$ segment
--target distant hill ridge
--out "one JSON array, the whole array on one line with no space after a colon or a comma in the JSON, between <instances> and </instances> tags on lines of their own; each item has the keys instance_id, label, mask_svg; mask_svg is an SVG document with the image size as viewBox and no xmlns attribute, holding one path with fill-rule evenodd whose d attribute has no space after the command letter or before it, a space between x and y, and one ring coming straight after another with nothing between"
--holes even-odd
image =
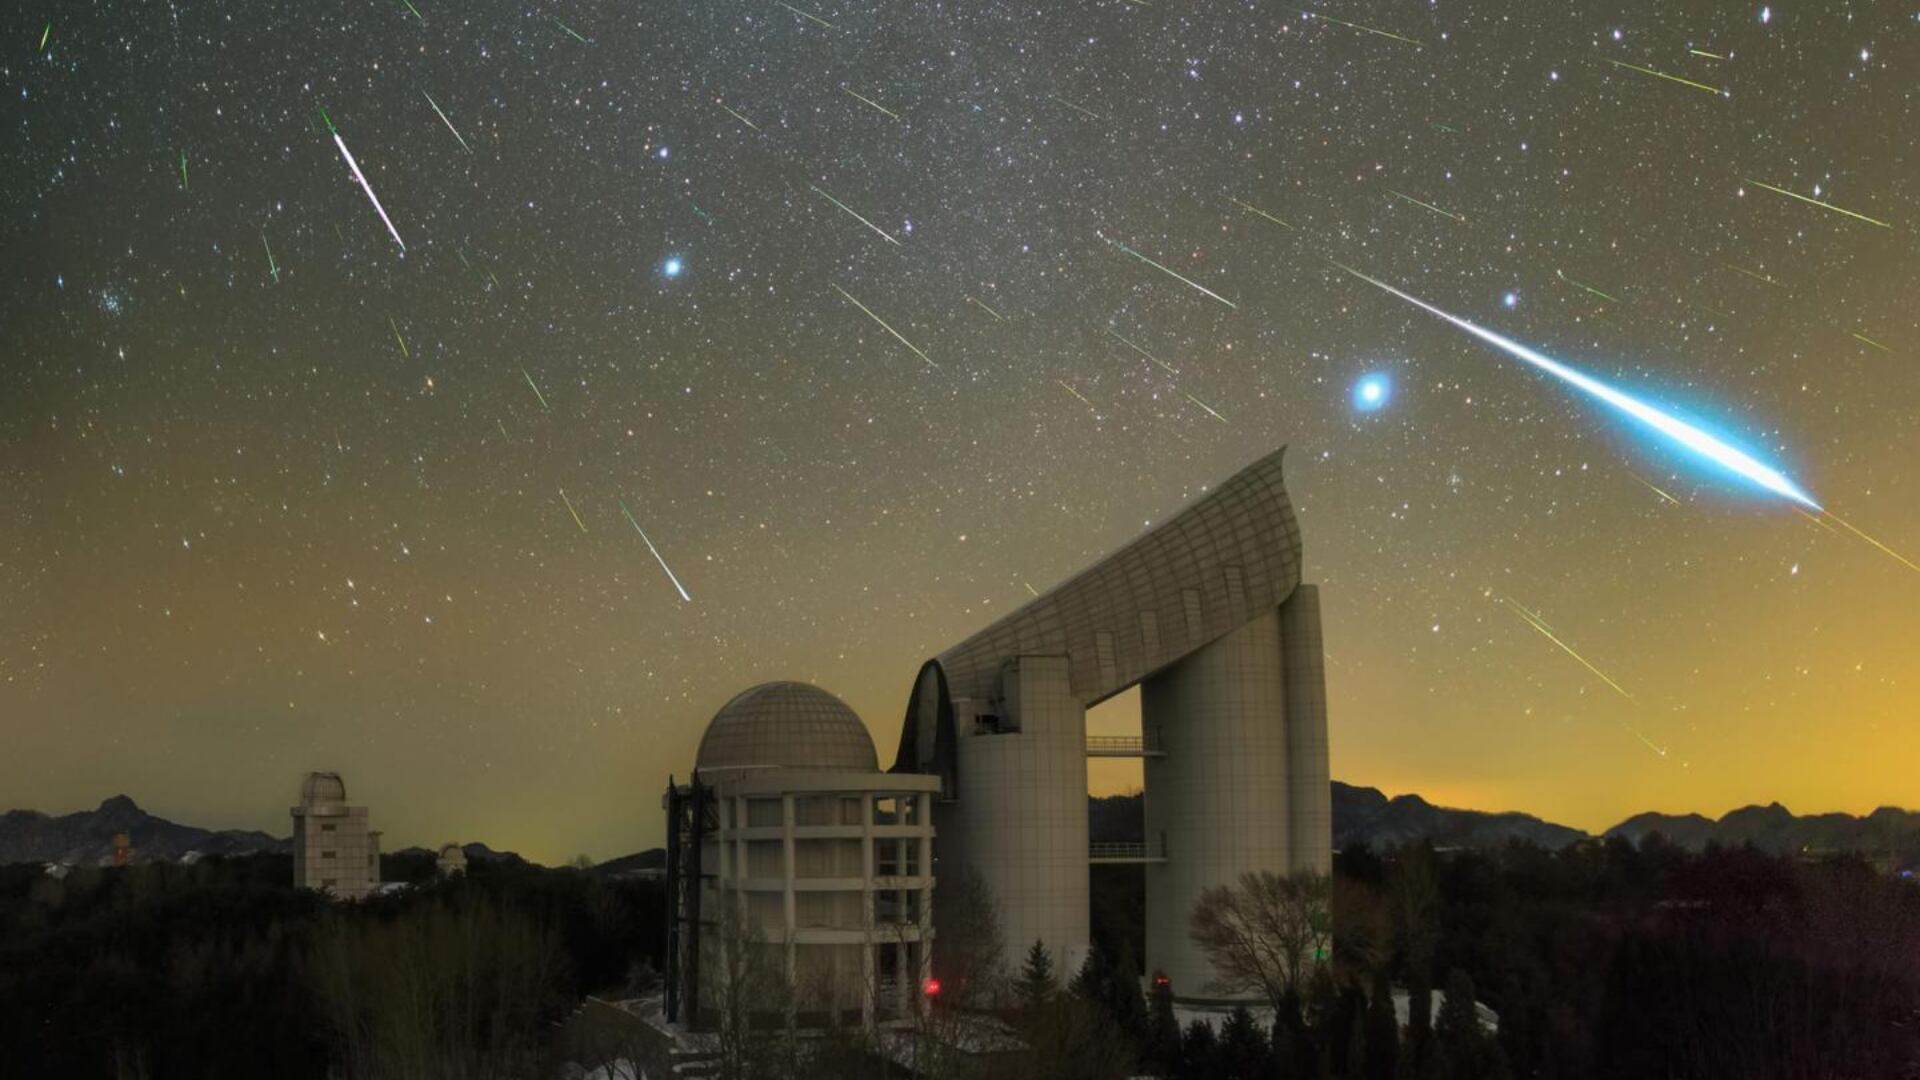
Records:
<instances>
[{"instance_id":1,"label":"distant hill ridge","mask_svg":"<svg viewBox=\"0 0 1920 1080\"><path fill-rule=\"evenodd\" d=\"M56 816L26 809L0 813L0 864L30 862L100 865L111 862L113 835L128 834L138 862L173 861L189 854L287 853L291 840L252 830L211 830L175 823L149 813L125 795L115 795L92 810ZM1774 852L1920 853L1920 812L1885 806L1865 816L1831 813L1797 816L1777 802L1738 808L1716 820L1697 814L1641 813L1602 833L1637 843L1656 832L1682 847L1697 850L1710 843L1749 844ZM1424 839L1438 846L1488 847L1519 839L1555 849L1591 837L1583 831L1518 812L1490 812L1437 806L1412 793L1389 797L1378 789L1332 782L1334 847L1362 844L1387 848ZM1144 828L1142 796L1138 794L1089 798L1090 836L1095 841L1138 841ZM661 867L665 860L657 847L610 860L593 868L602 874ZM470 861L524 863L522 856L470 842L462 847ZM433 856L431 848L406 848L389 855Z\"/></svg>"}]
</instances>

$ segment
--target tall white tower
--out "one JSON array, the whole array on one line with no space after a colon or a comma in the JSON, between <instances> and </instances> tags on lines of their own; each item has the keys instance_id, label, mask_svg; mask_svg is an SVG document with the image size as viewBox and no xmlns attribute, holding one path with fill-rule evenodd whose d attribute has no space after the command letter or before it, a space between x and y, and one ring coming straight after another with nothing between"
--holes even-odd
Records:
<instances>
[{"instance_id":1,"label":"tall white tower","mask_svg":"<svg viewBox=\"0 0 1920 1080\"><path fill-rule=\"evenodd\" d=\"M367 807L346 805L346 789L340 774L329 772L310 772L303 782L300 805L291 808L293 832L294 886L316 889L341 899L358 899L368 895L379 881L379 833L370 830Z\"/></svg>"}]
</instances>

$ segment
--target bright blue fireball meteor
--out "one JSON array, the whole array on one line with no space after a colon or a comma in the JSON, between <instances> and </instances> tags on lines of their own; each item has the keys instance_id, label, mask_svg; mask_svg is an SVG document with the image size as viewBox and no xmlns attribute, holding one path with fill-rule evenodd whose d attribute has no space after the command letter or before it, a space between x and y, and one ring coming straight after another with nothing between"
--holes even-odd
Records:
<instances>
[{"instance_id":1,"label":"bright blue fireball meteor","mask_svg":"<svg viewBox=\"0 0 1920 1080\"><path fill-rule=\"evenodd\" d=\"M1782 473L1721 440L1684 421L1528 347L1440 309L1390 285L1336 261L1335 266L1446 321L1514 357L1552 375L1620 411L1695 454L1767 490L1810 509L1822 510L1818 503Z\"/></svg>"}]
</instances>

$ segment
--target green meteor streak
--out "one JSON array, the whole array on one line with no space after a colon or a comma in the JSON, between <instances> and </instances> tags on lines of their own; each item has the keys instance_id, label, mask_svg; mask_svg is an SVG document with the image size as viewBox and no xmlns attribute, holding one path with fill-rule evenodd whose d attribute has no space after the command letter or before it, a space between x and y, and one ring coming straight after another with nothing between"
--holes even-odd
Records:
<instances>
[{"instance_id":1,"label":"green meteor streak","mask_svg":"<svg viewBox=\"0 0 1920 1080\"><path fill-rule=\"evenodd\" d=\"M1870 338L1865 335L1858 332L1852 332L1851 336L1860 341L1874 348L1884 352L1889 352L1893 351L1889 347Z\"/></svg>"},{"instance_id":2,"label":"green meteor streak","mask_svg":"<svg viewBox=\"0 0 1920 1080\"><path fill-rule=\"evenodd\" d=\"M930 366L936 368L940 367L928 355L893 328L865 305L842 288L837 283L832 286L844 297L895 338L912 351Z\"/></svg>"},{"instance_id":3,"label":"green meteor streak","mask_svg":"<svg viewBox=\"0 0 1920 1080\"><path fill-rule=\"evenodd\" d=\"M1604 57L1607 62L1616 66L1670 81L1717 95L1726 96L1723 89L1649 68Z\"/></svg>"},{"instance_id":4,"label":"green meteor streak","mask_svg":"<svg viewBox=\"0 0 1920 1080\"><path fill-rule=\"evenodd\" d=\"M1214 292L1124 244L1116 241L1106 240L1123 252L1171 276L1234 310L1238 310L1237 305Z\"/></svg>"},{"instance_id":5,"label":"green meteor streak","mask_svg":"<svg viewBox=\"0 0 1920 1080\"><path fill-rule=\"evenodd\" d=\"M898 114L874 101L848 88L843 87L844 92L896 120L900 119Z\"/></svg>"},{"instance_id":6,"label":"green meteor streak","mask_svg":"<svg viewBox=\"0 0 1920 1080\"><path fill-rule=\"evenodd\" d=\"M1801 195L1795 192L1748 178L1745 182L1768 191L1788 197L1877 226L1883 228L1892 228L1889 223L1848 210L1820 200Z\"/></svg>"},{"instance_id":7,"label":"green meteor streak","mask_svg":"<svg viewBox=\"0 0 1920 1080\"><path fill-rule=\"evenodd\" d=\"M1227 196L1228 200L1248 211L1290 230L1297 231L1297 227L1257 207L1231 196Z\"/></svg>"},{"instance_id":8,"label":"green meteor streak","mask_svg":"<svg viewBox=\"0 0 1920 1080\"><path fill-rule=\"evenodd\" d=\"M279 271L270 246L264 227L260 233L268 260L270 273L275 284L279 284L280 278Z\"/></svg>"},{"instance_id":9,"label":"green meteor streak","mask_svg":"<svg viewBox=\"0 0 1920 1080\"><path fill-rule=\"evenodd\" d=\"M550 411L550 407L537 385L531 377L529 373L523 368L523 376L529 386L533 391L542 406L543 410Z\"/></svg>"},{"instance_id":10,"label":"green meteor streak","mask_svg":"<svg viewBox=\"0 0 1920 1080\"><path fill-rule=\"evenodd\" d=\"M1410 203L1455 220L1465 222L1464 216L1438 207L1393 189L1389 188L1390 193Z\"/></svg>"},{"instance_id":11,"label":"green meteor streak","mask_svg":"<svg viewBox=\"0 0 1920 1080\"><path fill-rule=\"evenodd\" d=\"M402 0L408 10L424 23L424 17L410 0Z\"/></svg>"},{"instance_id":12,"label":"green meteor streak","mask_svg":"<svg viewBox=\"0 0 1920 1080\"><path fill-rule=\"evenodd\" d=\"M1348 22L1316 12L1312 16L1339 25L1415 45L1417 47L1423 47L1423 43L1417 40L1394 33L1354 23Z\"/></svg>"},{"instance_id":13,"label":"green meteor streak","mask_svg":"<svg viewBox=\"0 0 1920 1080\"><path fill-rule=\"evenodd\" d=\"M591 44L588 40L559 20L550 16L551 21L557 26L575 39L584 44Z\"/></svg>"},{"instance_id":14,"label":"green meteor streak","mask_svg":"<svg viewBox=\"0 0 1920 1080\"><path fill-rule=\"evenodd\" d=\"M52 24L50 20L45 25L42 38L36 51L44 52L50 37Z\"/></svg>"},{"instance_id":15,"label":"green meteor streak","mask_svg":"<svg viewBox=\"0 0 1920 1080\"><path fill-rule=\"evenodd\" d=\"M187 153L183 148L180 153L179 166L182 182L183 190L190 192L190 186L188 178Z\"/></svg>"},{"instance_id":16,"label":"green meteor streak","mask_svg":"<svg viewBox=\"0 0 1920 1080\"><path fill-rule=\"evenodd\" d=\"M1624 303L1619 299L1590 286L1569 277L1560 270L1556 270L1557 276L1564 282L1589 293L1614 303Z\"/></svg>"},{"instance_id":17,"label":"green meteor streak","mask_svg":"<svg viewBox=\"0 0 1920 1080\"><path fill-rule=\"evenodd\" d=\"M829 29L833 29L834 25L815 15L797 8L780 0L776 0L779 6Z\"/></svg>"}]
</instances>

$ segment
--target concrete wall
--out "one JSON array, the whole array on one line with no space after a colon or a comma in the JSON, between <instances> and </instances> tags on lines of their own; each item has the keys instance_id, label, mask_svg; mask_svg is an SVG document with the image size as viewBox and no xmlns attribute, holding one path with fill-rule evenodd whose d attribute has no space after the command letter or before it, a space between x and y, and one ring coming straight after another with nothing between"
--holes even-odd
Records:
<instances>
[{"instance_id":1,"label":"concrete wall","mask_svg":"<svg viewBox=\"0 0 1920 1080\"><path fill-rule=\"evenodd\" d=\"M297 887L320 889L344 900L365 897L379 880L378 834L370 831L367 808L320 803L293 808L294 838L294 882Z\"/></svg>"},{"instance_id":2,"label":"concrete wall","mask_svg":"<svg viewBox=\"0 0 1920 1080\"><path fill-rule=\"evenodd\" d=\"M1072 691L1065 656L1021 656L1011 663L1003 681L1004 697L989 701L956 701L957 801L942 808L952 814L942 833L942 875L966 867L979 875L995 902L1010 971L1015 971L1035 939L1045 942L1058 971L1070 976L1086 958L1090 939L1085 712ZM1002 732L979 730L975 718L983 713L1000 716Z\"/></svg>"},{"instance_id":3,"label":"concrete wall","mask_svg":"<svg viewBox=\"0 0 1920 1080\"><path fill-rule=\"evenodd\" d=\"M1279 610L1286 699L1285 711L1291 839L1289 869L1331 874L1331 814L1327 699L1318 586L1300 585Z\"/></svg>"},{"instance_id":4,"label":"concrete wall","mask_svg":"<svg viewBox=\"0 0 1920 1080\"><path fill-rule=\"evenodd\" d=\"M1143 729L1158 739L1167 756L1144 761L1146 838L1151 849L1164 839L1166 863L1146 866L1146 967L1169 975L1175 995L1186 999L1224 997L1208 988L1215 974L1188 937L1192 910L1205 888L1235 882L1244 871L1289 871L1292 840L1286 682L1278 612L1270 611L1141 684Z\"/></svg>"}]
</instances>

